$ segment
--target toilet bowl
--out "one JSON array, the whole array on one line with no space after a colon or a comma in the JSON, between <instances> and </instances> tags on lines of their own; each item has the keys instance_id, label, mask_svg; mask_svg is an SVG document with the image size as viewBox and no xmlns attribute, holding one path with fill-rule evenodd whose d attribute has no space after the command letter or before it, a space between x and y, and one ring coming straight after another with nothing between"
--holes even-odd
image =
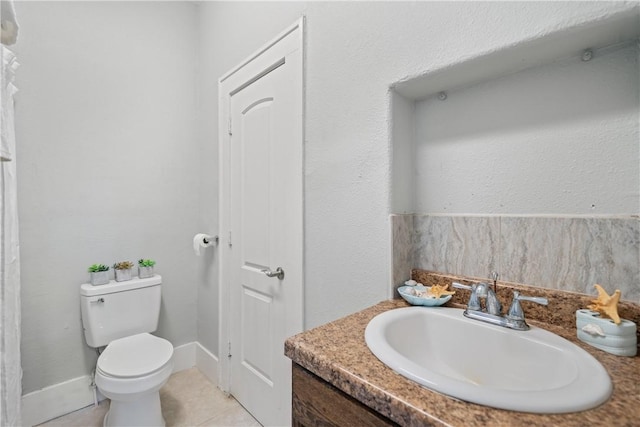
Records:
<instances>
[{"instance_id":1,"label":"toilet bowl","mask_svg":"<svg viewBox=\"0 0 640 427\"><path fill-rule=\"evenodd\" d=\"M110 408L104 420L104 426L165 426L160 405L159 390L167 381L172 372L173 366L173 347L169 341L152 335L148 333L141 333L112 341L102 353L98 359L95 380L97 387L103 395L111 400Z\"/></svg>"}]
</instances>

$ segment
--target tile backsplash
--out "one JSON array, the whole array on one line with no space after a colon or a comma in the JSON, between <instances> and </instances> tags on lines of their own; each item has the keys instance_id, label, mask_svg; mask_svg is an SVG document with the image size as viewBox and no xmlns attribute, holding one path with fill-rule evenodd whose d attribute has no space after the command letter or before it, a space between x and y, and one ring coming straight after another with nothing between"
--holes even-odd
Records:
<instances>
[{"instance_id":1,"label":"tile backsplash","mask_svg":"<svg viewBox=\"0 0 640 427\"><path fill-rule=\"evenodd\" d=\"M397 287L410 277L412 268L443 272L488 279L491 271L497 271L502 281L595 295L593 284L598 283L611 292L615 289L622 290L622 299L640 303L640 218L635 216L623 217L557 217L535 216L456 216L411 214L391 216L393 278L393 286Z\"/></svg>"}]
</instances>

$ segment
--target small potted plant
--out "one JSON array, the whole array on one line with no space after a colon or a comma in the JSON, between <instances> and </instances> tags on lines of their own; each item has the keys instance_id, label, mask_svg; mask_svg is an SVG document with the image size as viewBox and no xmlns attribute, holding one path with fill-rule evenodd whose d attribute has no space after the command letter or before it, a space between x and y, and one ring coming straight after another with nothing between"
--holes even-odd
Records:
<instances>
[{"instance_id":1,"label":"small potted plant","mask_svg":"<svg viewBox=\"0 0 640 427\"><path fill-rule=\"evenodd\" d=\"M131 280L132 274L132 269L135 265L129 261L124 261L122 262L118 262L113 265L115 272L115 280L119 282L124 281Z\"/></svg>"},{"instance_id":2,"label":"small potted plant","mask_svg":"<svg viewBox=\"0 0 640 427\"><path fill-rule=\"evenodd\" d=\"M109 267L103 264L93 264L87 269L90 274L90 281L93 286L99 285L103 285L109 283Z\"/></svg>"},{"instance_id":3,"label":"small potted plant","mask_svg":"<svg viewBox=\"0 0 640 427\"><path fill-rule=\"evenodd\" d=\"M154 274L154 266L156 262L154 260L148 259L141 259L138 261L139 273L139 278L145 278L152 277Z\"/></svg>"}]
</instances>

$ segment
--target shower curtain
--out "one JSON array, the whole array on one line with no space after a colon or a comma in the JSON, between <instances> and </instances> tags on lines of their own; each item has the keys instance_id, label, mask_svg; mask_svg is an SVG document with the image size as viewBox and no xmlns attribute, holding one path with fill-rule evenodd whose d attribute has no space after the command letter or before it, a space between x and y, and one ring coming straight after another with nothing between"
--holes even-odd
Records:
<instances>
[{"instance_id":1,"label":"shower curtain","mask_svg":"<svg viewBox=\"0 0 640 427\"><path fill-rule=\"evenodd\" d=\"M1 171L0 196L0 426L21 426L21 384L22 374L20 352L20 328L21 324L20 301L20 278L16 182L14 109L14 94L18 91L13 81L18 64L15 55L5 44L12 44L16 41L18 28L12 3L2 0L0 20L2 28L2 43L0 47L2 55L1 83L0 148L0 167Z\"/></svg>"}]
</instances>

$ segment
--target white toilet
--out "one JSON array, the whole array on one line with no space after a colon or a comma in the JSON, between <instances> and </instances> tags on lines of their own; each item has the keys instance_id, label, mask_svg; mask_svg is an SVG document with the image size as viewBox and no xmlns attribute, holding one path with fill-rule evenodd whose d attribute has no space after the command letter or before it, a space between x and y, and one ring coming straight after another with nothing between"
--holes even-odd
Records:
<instances>
[{"instance_id":1,"label":"white toilet","mask_svg":"<svg viewBox=\"0 0 640 427\"><path fill-rule=\"evenodd\" d=\"M161 276L157 275L149 278L118 282L112 281L107 285L94 286L90 284L81 285L81 308L84 333L88 345L96 348L107 346L98 358L95 379L96 384L101 393L111 400L109 411L104 420L104 426L165 426L160 404L159 390L165 384L172 372L173 366L173 347L171 342L148 333L157 330L161 299Z\"/></svg>"}]
</instances>

